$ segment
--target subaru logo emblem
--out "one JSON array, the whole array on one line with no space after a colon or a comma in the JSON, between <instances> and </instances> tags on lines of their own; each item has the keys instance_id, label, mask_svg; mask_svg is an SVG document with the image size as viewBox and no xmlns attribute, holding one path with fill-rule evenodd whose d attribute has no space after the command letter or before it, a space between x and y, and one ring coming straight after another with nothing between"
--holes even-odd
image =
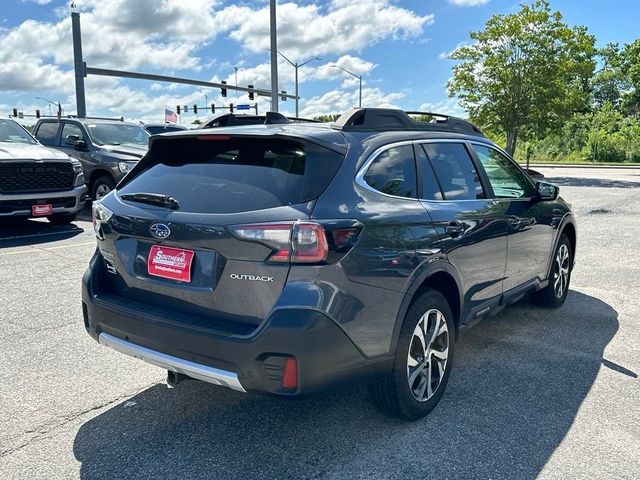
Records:
<instances>
[{"instance_id":1,"label":"subaru logo emblem","mask_svg":"<svg viewBox=\"0 0 640 480\"><path fill-rule=\"evenodd\" d=\"M150 233L155 237L160 239L164 239L168 237L171 232L168 226L164 224L160 223L156 223L150 226Z\"/></svg>"}]
</instances>

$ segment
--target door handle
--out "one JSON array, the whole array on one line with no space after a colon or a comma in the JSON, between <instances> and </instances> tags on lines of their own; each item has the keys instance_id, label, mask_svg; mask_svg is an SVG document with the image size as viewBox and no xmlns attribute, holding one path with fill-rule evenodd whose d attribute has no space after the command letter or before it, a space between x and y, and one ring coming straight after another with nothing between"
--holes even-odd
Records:
<instances>
[{"instance_id":1,"label":"door handle","mask_svg":"<svg viewBox=\"0 0 640 480\"><path fill-rule=\"evenodd\" d=\"M508 219L508 221L509 225L513 228L518 228L520 227L522 223L522 219L520 217L516 216L510 216Z\"/></svg>"},{"instance_id":2,"label":"door handle","mask_svg":"<svg viewBox=\"0 0 640 480\"><path fill-rule=\"evenodd\" d=\"M461 223L456 221L454 222L450 222L445 228L445 232L449 235L454 238L464 233L465 229L464 225Z\"/></svg>"}]
</instances>

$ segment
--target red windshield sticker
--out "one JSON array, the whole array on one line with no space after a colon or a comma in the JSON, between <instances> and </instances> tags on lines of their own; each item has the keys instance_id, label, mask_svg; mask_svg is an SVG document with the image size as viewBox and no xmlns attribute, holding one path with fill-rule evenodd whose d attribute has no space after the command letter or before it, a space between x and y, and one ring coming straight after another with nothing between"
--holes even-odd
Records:
<instances>
[{"instance_id":1,"label":"red windshield sticker","mask_svg":"<svg viewBox=\"0 0 640 480\"><path fill-rule=\"evenodd\" d=\"M190 283L191 277L191 267L194 255L194 251L157 245L153 245L150 250L148 260L148 271L149 275Z\"/></svg>"},{"instance_id":2,"label":"red windshield sticker","mask_svg":"<svg viewBox=\"0 0 640 480\"><path fill-rule=\"evenodd\" d=\"M53 210L53 208L51 204L43 204L39 205L33 205L32 208L32 215L35 216L44 216L51 215Z\"/></svg>"}]
</instances>

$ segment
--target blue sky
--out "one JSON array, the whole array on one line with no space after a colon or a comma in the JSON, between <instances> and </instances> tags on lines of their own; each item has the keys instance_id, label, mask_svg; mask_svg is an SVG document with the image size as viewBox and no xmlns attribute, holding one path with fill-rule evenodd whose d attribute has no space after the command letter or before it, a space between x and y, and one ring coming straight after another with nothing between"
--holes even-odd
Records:
<instances>
[{"instance_id":1,"label":"blue sky","mask_svg":"<svg viewBox=\"0 0 640 480\"><path fill-rule=\"evenodd\" d=\"M302 62L316 55L322 58L300 69L301 114L339 112L357 103L357 81L328 65L334 62L364 76L363 106L396 106L408 109L424 109L463 114L455 99L448 99L445 86L453 63L444 56L469 38L469 31L478 30L492 14L517 11L520 2L507 0L346 0L279 2L279 49L293 60ZM219 0L75 0L81 11L85 57L89 66L126 69L235 83L234 66L238 67L239 84L269 89L267 0L223 1ZM3 0L0 15L0 114L7 115L14 106L29 114L37 108L48 114L48 105L35 96L61 101L68 113L75 111L68 1L48 0ZM205 102L223 103L218 90L90 76L87 80L87 113L99 116L124 116L129 120L162 121L164 107ZM553 8L561 11L569 25L586 25L600 45L612 42L629 43L639 36L640 0L550 0ZM293 93L293 68L283 61L279 62L281 88ZM280 110L293 113L293 101L282 102ZM262 112L270 107L266 99L259 102ZM225 100L246 103L246 96ZM188 123L195 117L183 115L182 121Z\"/></svg>"}]
</instances>

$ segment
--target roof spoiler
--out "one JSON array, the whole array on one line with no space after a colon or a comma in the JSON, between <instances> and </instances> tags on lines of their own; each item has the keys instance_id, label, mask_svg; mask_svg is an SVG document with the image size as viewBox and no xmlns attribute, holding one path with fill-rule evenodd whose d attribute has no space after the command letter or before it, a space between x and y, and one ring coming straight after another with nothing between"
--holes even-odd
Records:
<instances>
[{"instance_id":1,"label":"roof spoiler","mask_svg":"<svg viewBox=\"0 0 640 480\"><path fill-rule=\"evenodd\" d=\"M372 108L353 108L342 114L331 127L345 131L358 131L362 132L371 131L405 130L426 131L448 131L473 135L484 136L479 128L466 120L453 116L430 112L404 111L396 109ZM409 115L417 115L429 117L427 122L413 120Z\"/></svg>"}]
</instances>

